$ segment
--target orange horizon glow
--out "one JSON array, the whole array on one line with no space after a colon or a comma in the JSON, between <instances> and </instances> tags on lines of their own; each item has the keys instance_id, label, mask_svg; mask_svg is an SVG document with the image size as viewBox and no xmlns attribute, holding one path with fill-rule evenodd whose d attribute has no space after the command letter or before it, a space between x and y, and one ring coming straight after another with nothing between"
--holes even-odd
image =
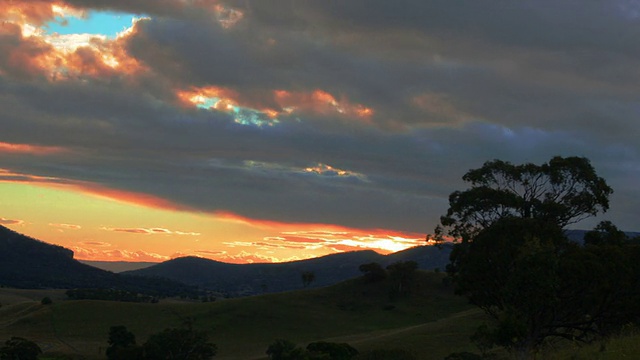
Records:
<instances>
[{"instance_id":1,"label":"orange horizon glow","mask_svg":"<svg viewBox=\"0 0 640 360\"><path fill-rule=\"evenodd\" d=\"M57 213L49 213L46 208L38 208L45 214L37 216L28 211L18 216L4 216L1 223L20 231L44 241L55 243L73 250L77 260L112 261L163 261L178 257L195 256L231 263L283 262L317 257L342 252L361 250L373 250L382 254L386 254L426 244L424 234L384 229L363 229L331 224L296 222L285 222L245 217L228 211L201 212L153 195L113 189L100 185L63 179L21 174L0 169L0 184L15 184L47 189L55 194L65 194L82 199L83 204L73 205L79 200L71 200L66 218L59 218ZM96 215L85 214L82 209L88 206ZM122 211L131 211L138 215L126 216ZM90 221L85 216L100 216ZM108 225L104 224L105 218L114 223Z\"/></svg>"},{"instance_id":2,"label":"orange horizon glow","mask_svg":"<svg viewBox=\"0 0 640 360\"><path fill-rule=\"evenodd\" d=\"M4 204L0 223L39 239L72 249L77 259L109 261L162 261L181 256L198 256L232 263L279 262L303 259L348 251L369 249L383 253L391 253L424 243L422 234L383 229L362 229L332 224L278 221L252 218L226 211L201 210L178 201L140 190L122 189L103 183L51 176L41 167L31 173L22 173L15 169L0 169L0 186L10 190L2 194L13 200ZM0 35L8 39L2 53L7 62L1 64L0 74L26 81L95 83L120 79L128 85L135 85L148 76L156 76L151 68L128 53L128 43L141 33L145 19L134 20L130 27L113 36L90 34L60 34L47 32L46 24L52 21L63 21L69 17L85 17L90 15L89 8L74 7L61 0L17 0L0 2ZM260 89L247 95L237 89L212 85L198 87L169 77L171 105L185 108L208 106L213 109L231 114L246 109L259 115L260 120L270 125L279 123L278 117L313 113L359 124L369 124L375 110L328 89L310 88L303 91ZM0 156L41 156L44 164L46 157L62 154L81 155L75 148L15 143L5 139L0 144ZM210 14L225 29L231 29L243 21L245 15L242 11L214 1L199 0L188 3ZM357 177L362 181L368 181L363 174L319 163L307 167L282 170L306 174ZM165 9L179 10L187 5L177 2L168 2Z\"/></svg>"}]
</instances>

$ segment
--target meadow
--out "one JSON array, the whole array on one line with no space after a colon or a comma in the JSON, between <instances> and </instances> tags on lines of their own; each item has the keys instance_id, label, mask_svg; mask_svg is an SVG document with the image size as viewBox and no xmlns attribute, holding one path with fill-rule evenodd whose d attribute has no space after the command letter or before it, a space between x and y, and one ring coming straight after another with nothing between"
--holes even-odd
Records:
<instances>
[{"instance_id":1,"label":"meadow","mask_svg":"<svg viewBox=\"0 0 640 360\"><path fill-rule=\"evenodd\" d=\"M466 351L479 353L470 338L477 326L487 319L481 311L467 303L464 298L453 295L451 287L443 285L444 274L420 271L408 294L391 297L389 291L392 287L388 280L377 283L368 283L361 278L351 280L329 287L208 302L187 301L176 299L164 299L157 304L86 300L67 300L63 290L34 290L0 289L0 341L13 336L20 336L37 342L46 354L41 359L104 359L109 327L115 325L124 325L136 335L138 343L143 343L149 335L169 327L179 327L188 319L192 319L194 328L207 331L219 350L214 359L266 359L265 350L275 339L286 339L303 346L314 341L347 342L361 352L376 349L405 349L415 354L417 359L444 359L449 353ZM540 354L540 359L603 359L636 358L640 353L639 337L632 334L584 347L578 347L567 343L547 349ZM46 296L54 300L52 305L41 305L41 299ZM497 352L498 358L508 358L505 352Z\"/></svg>"},{"instance_id":2,"label":"meadow","mask_svg":"<svg viewBox=\"0 0 640 360\"><path fill-rule=\"evenodd\" d=\"M66 300L62 291L0 289L0 339L19 336L36 341L46 353L62 353L79 355L87 359L104 359L109 326L124 325L135 334L140 344L151 334L168 327L178 327L188 318L193 319L195 328L207 331L219 350L216 359L263 359L268 345L276 339L283 338L303 345L309 342L323 340L349 343L361 351L377 348L404 348L419 354L427 353L441 358L452 352L462 349L473 350L468 338L483 315L465 303L464 299L451 295L451 289L443 286L441 274L420 272L410 294L390 301L388 283L367 283L358 278L329 287L203 303L166 299L156 304L147 304L85 300ZM53 305L43 305L39 302L44 295L53 299Z\"/></svg>"}]
</instances>

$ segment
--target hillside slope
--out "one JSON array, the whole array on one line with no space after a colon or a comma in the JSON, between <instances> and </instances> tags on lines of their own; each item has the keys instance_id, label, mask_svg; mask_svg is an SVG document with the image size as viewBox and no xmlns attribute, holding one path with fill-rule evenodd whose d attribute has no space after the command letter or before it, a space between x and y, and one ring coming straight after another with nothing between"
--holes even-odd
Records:
<instances>
[{"instance_id":1,"label":"hillside slope","mask_svg":"<svg viewBox=\"0 0 640 360\"><path fill-rule=\"evenodd\" d=\"M81 263L73 258L73 252L66 248L46 243L21 234L0 225L0 286L29 289L54 288L58 289L79 288L113 288L158 295L172 295L187 292L194 292L191 288L175 281L143 278L130 276L122 276Z\"/></svg>"},{"instance_id":2,"label":"hillside slope","mask_svg":"<svg viewBox=\"0 0 640 360\"><path fill-rule=\"evenodd\" d=\"M180 326L186 318L191 318L196 329L207 331L219 350L216 359L263 359L268 345L278 338L288 339L301 345L314 341L326 340L353 342L360 351L382 347L403 347L422 354L441 354L440 358L457 349L470 347L468 338L479 319L477 311L468 312L471 308L464 299L453 295L451 289L442 285L443 274L421 272L416 275L409 295L390 299L391 280L370 284L359 278L322 288L217 301L211 303L162 301L157 304L144 304L100 301L57 301L51 306L40 305L37 301L0 307L0 327L0 340L10 335L29 338L45 346L48 350L79 354L89 359L103 359L109 326L124 325L135 334L139 343L144 343L148 336L165 328Z\"/></svg>"},{"instance_id":3,"label":"hillside slope","mask_svg":"<svg viewBox=\"0 0 640 360\"><path fill-rule=\"evenodd\" d=\"M385 256L370 250L342 253L311 259L285 263L243 264L231 264L195 257L178 258L139 270L124 272L124 274L153 277L162 277L175 280L233 296L249 295L293 290L302 288L301 273L309 271L315 273L315 279L309 287L318 287L330 285L361 275L358 267L362 264L376 262L384 266L399 261L416 261L420 269L431 270L437 267L443 269L448 262L450 246L444 246L442 250L432 246L421 246Z\"/></svg>"}]
</instances>

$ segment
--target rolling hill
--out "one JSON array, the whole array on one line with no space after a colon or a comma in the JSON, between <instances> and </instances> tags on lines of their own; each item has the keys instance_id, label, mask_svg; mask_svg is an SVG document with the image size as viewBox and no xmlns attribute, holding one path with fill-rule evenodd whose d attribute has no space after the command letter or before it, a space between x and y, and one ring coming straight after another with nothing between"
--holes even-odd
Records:
<instances>
[{"instance_id":1,"label":"rolling hill","mask_svg":"<svg viewBox=\"0 0 640 360\"><path fill-rule=\"evenodd\" d=\"M293 290L302 288L301 273L309 271L315 273L315 279L309 287L318 287L330 285L362 275L358 268L362 264L376 262L384 266L400 261L416 260L420 269L431 270L435 268L445 269L451 248L444 245L442 249L432 246L422 246L387 255L382 255L370 250L341 253L305 260L285 263L231 264L195 257L184 257L171 260L147 268L121 273L131 275L166 278L225 294L231 297Z\"/></svg>"},{"instance_id":2,"label":"rolling hill","mask_svg":"<svg viewBox=\"0 0 640 360\"><path fill-rule=\"evenodd\" d=\"M429 354L439 359L454 351L474 349L468 338L483 317L482 313L468 305L465 299L453 295L452 290L441 283L444 275L431 272L418 272L408 295L390 300L391 279L373 284L359 278L322 288L232 299L206 303L165 301L155 304L145 304L87 300L59 300L48 306L30 300L0 307L0 339L16 336L22 336L37 342L48 352L71 354L87 359L103 359L109 326L124 325L135 334L138 343L144 343L148 336L169 327L180 327L186 317L192 319L194 328L208 332L212 342L217 344L219 351L214 359L266 359L265 350L275 339L285 338L301 345L314 341L348 342L361 351L379 348L403 348L419 354ZM0 289L0 295L4 292L12 293L12 289Z\"/></svg>"},{"instance_id":3,"label":"rolling hill","mask_svg":"<svg viewBox=\"0 0 640 360\"><path fill-rule=\"evenodd\" d=\"M27 289L38 289L49 288L58 289L81 288L113 288L155 295L174 295L184 293L195 293L194 289L176 281L144 278L132 276L124 276L83 264L73 258L73 252L66 248L46 243L26 236L0 225L0 286Z\"/></svg>"}]
</instances>

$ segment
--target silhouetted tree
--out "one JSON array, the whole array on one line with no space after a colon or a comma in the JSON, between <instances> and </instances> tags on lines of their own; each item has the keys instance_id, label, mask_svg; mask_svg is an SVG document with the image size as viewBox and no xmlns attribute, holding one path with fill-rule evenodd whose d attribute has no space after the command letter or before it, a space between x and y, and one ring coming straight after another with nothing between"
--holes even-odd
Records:
<instances>
[{"instance_id":1,"label":"silhouetted tree","mask_svg":"<svg viewBox=\"0 0 640 360\"><path fill-rule=\"evenodd\" d=\"M355 357L359 352L347 343L336 343L320 341L311 343L306 347L309 354L309 358L311 359L344 360L349 360Z\"/></svg>"},{"instance_id":2,"label":"silhouetted tree","mask_svg":"<svg viewBox=\"0 0 640 360\"><path fill-rule=\"evenodd\" d=\"M294 343L290 341L282 339L278 339L268 346L266 353L271 360L306 360L307 358L305 350L299 347Z\"/></svg>"},{"instance_id":3,"label":"silhouetted tree","mask_svg":"<svg viewBox=\"0 0 640 360\"><path fill-rule=\"evenodd\" d=\"M112 326L109 331L108 341L109 345L106 350L106 355L109 360L138 360L142 358L142 348L136 345L135 335L124 326L120 325L118 326Z\"/></svg>"},{"instance_id":4,"label":"silhouetted tree","mask_svg":"<svg viewBox=\"0 0 640 360\"><path fill-rule=\"evenodd\" d=\"M145 359L153 360L157 359L196 360L207 360L213 358L217 352L217 346L209 341L208 336L206 332L194 330L192 326L192 320L187 320L182 328L174 328L166 329L159 333L154 334L150 336L143 346Z\"/></svg>"},{"instance_id":5,"label":"silhouetted tree","mask_svg":"<svg viewBox=\"0 0 640 360\"><path fill-rule=\"evenodd\" d=\"M629 240L628 236L622 231L617 228L612 222L608 221L602 221L591 231L587 232L584 237L584 243L587 245L622 245Z\"/></svg>"},{"instance_id":6,"label":"silhouetted tree","mask_svg":"<svg viewBox=\"0 0 640 360\"><path fill-rule=\"evenodd\" d=\"M44 305L49 305L53 304L53 302L51 298L49 297L44 297L43 299L42 297L41 304Z\"/></svg>"},{"instance_id":7,"label":"silhouetted tree","mask_svg":"<svg viewBox=\"0 0 640 360\"><path fill-rule=\"evenodd\" d=\"M369 351L363 353L356 358L359 360L417 360L417 357L412 353L407 350L403 349L377 349Z\"/></svg>"},{"instance_id":8,"label":"silhouetted tree","mask_svg":"<svg viewBox=\"0 0 640 360\"><path fill-rule=\"evenodd\" d=\"M349 360L355 357L359 353L356 349L345 343L318 342L310 343L305 350L289 340L279 339L270 344L266 351L266 353L271 360Z\"/></svg>"},{"instance_id":9,"label":"silhouetted tree","mask_svg":"<svg viewBox=\"0 0 640 360\"><path fill-rule=\"evenodd\" d=\"M569 157L565 158L557 156L542 165L528 164L516 165L500 160L487 161L481 168L469 170L462 179L471 184L471 188L464 191L455 191L449 197L450 206L446 215L441 217L441 226L436 228L436 239L446 233L463 242L471 241L478 232L489 227L497 220L508 217L529 218L551 223L563 228L567 225L608 210L609 206L608 197L613 191L602 177L598 177L588 159L579 157Z\"/></svg>"},{"instance_id":10,"label":"silhouetted tree","mask_svg":"<svg viewBox=\"0 0 640 360\"><path fill-rule=\"evenodd\" d=\"M446 233L459 241L453 248L447 270L454 280L456 293L464 296L495 319L495 326L483 326L476 331L475 339L482 348L499 345L514 351L522 358L528 357L547 339L557 337L580 341L590 341L596 337L609 334L624 323L638 318L639 283L640 267L630 254L638 255L639 251L630 247L622 251L620 246L594 246L580 247L567 239L563 230L565 226L608 209L608 196L613 192L603 179L598 177L587 159L554 157L548 163L516 165L497 160L485 163L482 168L468 171L463 179L471 184L470 190L453 192L450 197L450 207L436 232L441 236ZM618 243L616 228L606 223L597 228L595 243Z\"/></svg>"},{"instance_id":11,"label":"silhouetted tree","mask_svg":"<svg viewBox=\"0 0 640 360\"><path fill-rule=\"evenodd\" d=\"M38 357L42 352L39 346L35 342L19 337L12 337L11 339L6 341L4 346L0 347L0 360L37 360Z\"/></svg>"},{"instance_id":12,"label":"silhouetted tree","mask_svg":"<svg viewBox=\"0 0 640 360\"><path fill-rule=\"evenodd\" d=\"M378 263L373 262L371 263L363 264L359 266L359 270L364 274L364 278L369 282L376 282L384 280L388 275L385 269Z\"/></svg>"},{"instance_id":13,"label":"silhouetted tree","mask_svg":"<svg viewBox=\"0 0 640 360\"><path fill-rule=\"evenodd\" d=\"M394 287L394 292L400 294L404 292L408 292L410 283L414 277L416 271L418 267L417 262L413 261L400 261L387 266L387 270L391 279L392 279Z\"/></svg>"}]
</instances>

